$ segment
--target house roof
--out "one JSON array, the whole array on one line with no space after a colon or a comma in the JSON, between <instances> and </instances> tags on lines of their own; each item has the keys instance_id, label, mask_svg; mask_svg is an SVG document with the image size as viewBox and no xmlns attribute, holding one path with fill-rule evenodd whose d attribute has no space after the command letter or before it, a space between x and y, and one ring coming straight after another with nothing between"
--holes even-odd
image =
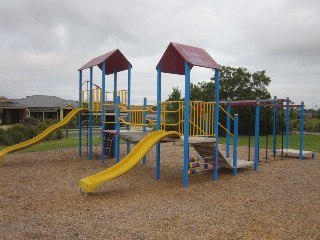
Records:
<instances>
[{"instance_id":1,"label":"house roof","mask_svg":"<svg viewBox=\"0 0 320 240\"><path fill-rule=\"evenodd\" d=\"M1 108L12 109L24 109L27 107L25 106L20 104L14 101L3 96L0 96L0 106Z\"/></svg>"},{"instance_id":2,"label":"house roof","mask_svg":"<svg viewBox=\"0 0 320 240\"><path fill-rule=\"evenodd\" d=\"M71 100L64 100L64 101L60 103L55 106L56 107L62 108L68 106L77 107L79 106L79 102Z\"/></svg>"},{"instance_id":3,"label":"house roof","mask_svg":"<svg viewBox=\"0 0 320 240\"><path fill-rule=\"evenodd\" d=\"M158 64L157 67L161 64L161 72L168 73L183 75L185 74L185 60L190 64L190 70L194 66L196 66L214 69L220 69L220 65L207 53L204 49L187 45L171 42L170 43L165 51Z\"/></svg>"},{"instance_id":4,"label":"house roof","mask_svg":"<svg viewBox=\"0 0 320 240\"><path fill-rule=\"evenodd\" d=\"M117 73L128 69L128 65L132 66L131 64L121 52L119 49L118 49L111 51L100 56L94 58L77 70L80 71L94 66L98 66L101 70L103 62L106 62L106 75L113 74L116 68Z\"/></svg>"},{"instance_id":5,"label":"house roof","mask_svg":"<svg viewBox=\"0 0 320 240\"><path fill-rule=\"evenodd\" d=\"M60 108L69 105L76 107L78 106L78 102L71 100L66 100L59 97L54 96L40 95L35 95L31 96L27 96L26 98L18 99L13 100L29 108Z\"/></svg>"}]
</instances>

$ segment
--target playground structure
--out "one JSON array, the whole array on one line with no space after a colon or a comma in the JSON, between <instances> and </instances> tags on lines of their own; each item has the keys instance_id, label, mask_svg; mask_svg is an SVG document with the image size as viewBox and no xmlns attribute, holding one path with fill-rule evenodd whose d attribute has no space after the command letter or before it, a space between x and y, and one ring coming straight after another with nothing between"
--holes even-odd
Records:
<instances>
[{"instance_id":1,"label":"playground structure","mask_svg":"<svg viewBox=\"0 0 320 240\"><path fill-rule=\"evenodd\" d=\"M254 154L255 163L259 161L259 151L260 121L260 116L261 108L263 107L272 109L273 113L272 136L272 156L275 158L276 155L283 157L283 156L290 157L298 157L299 159L308 158L314 158L314 152L310 151L304 151L303 149L304 133L303 129L304 123L304 102L301 102L301 104L291 104L291 100L287 97L286 99L279 99L278 100L276 96L272 99L268 99L262 100L258 99L254 101L254 100L233 101L229 100L223 103L227 108L227 112L230 113L232 106L250 106L255 107L255 134L254 138L255 140L254 144L255 148L255 156ZM290 109L295 108L300 109L300 117L299 146L299 150L293 149L289 149L289 142L290 126L289 122L290 116ZM281 142L282 147L279 149L276 148L277 144L277 114L278 109L282 110L281 111L281 131L282 135ZM230 140L230 135L227 131L226 138L226 155L229 156ZM284 132L283 124L285 118L285 149L283 140ZM267 153L268 139L268 134L267 132L266 145L266 159L268 159ZM229 115L227 115L227 129L229 129L230 125ZM250 133L249 135L249 156L250 154ZM267 124L269 117L267 113ZM284 108L285 110L285 117L284 114ZM267 129L268 132L268 126Z\"/></svg>"},{"instance_id":2,"label":"playground structure","mask_svg":"<svg viewBox=\"0 0 320 240\"><path fill-rule=\"evenodd\" d=\"M203 49L175 43L170 43L156 67L157 71L157 105L147 108L145 98L142 106L130 106L131 71L132 65L118 49L95 58L91 60L79 69L79 102L81 107L83 91L82 71L86 69L90 70L89 90L89 151L88 158L92 160L92 116L96 106L101 107L101 129L103 133L113 131L115 148L116 171L108 170L81 180L80 187L84 192L90 192L99 184L122 174L128 170L119 160L119 137L124 138L127 142L127 156L124 160L132 167L143 158L130 153L130 143L138 143L132 151L141 151L146 155L148 148L142 147L146 138L150 138L146 131L146 127L156 125L155 135L170 128L175 130L170 135L181 136L176 138L169 137L165 134L160 138L153 138L149 140L156 148L155 178L160 180L160 142L182 142L184 147L183 172L183 186L187 187L189 183L190 164L189 145L194 147L202 158L206 160L205 166L210 165L213 171L212 178L218 180L218 166L224 165L232 169L235 176L239 167L253 166L252 162L237 159L237 139L238 115L230 116L234 121L234 128L232 132L219 122L219 89L220 65ZM215 73L216 88L214 93L215 97L211 102L190 101L190 71L194 66L212 69ZM183 101L162 102L161 95L161 87L162 77L161 73L185 75L185 96ZM229 158L219 150L218 130L220 126L234 138L233 158ZM122 102L117 94L117 72L128 70L128 90L126 104ZM93 66L97 66L102 70L100 96L94 98L93 79ZM106 103L106 75L113 74L113 82L114 88L113 103ZM79 156L81 156L82 149L81 138L81 121L79 121ZM156 113L156 120L151 120L146 117L149 112ZM115 129L110 131L105 129L105 124L115 124ZM175 115L176 122L167 121L169 115ZM102 147L101 160L103 163L105 159L104 150ZM113 120L106 119L107 114L114 115ZM120 123L126 125L126 130L120 130ZM131 128L138 127L142 128L139 133ZM102 100L98 104L94 99ZM225 114L229 115L224 109ZM144 157L143 162L147 161Z\"/></svg>"},{"instance_id":3,"label":"playground structure","mask_svg":"<svg viewBox=\"0 0 320 240\"><path fill-rule=\"evenodd\" d=\"M218 180L218 171L220 166L232 169L233 175L237 175L237 169L243 167L249 167L253 166L254 170L258 170L259 158L259 122L261 106L272 107L275 115L278 108L286 108L286 121L289 122L289 107L300 107L300 142L299 159L304 158L303 143L303 114L304 104L298 105L289 105L289 99L285 100L286 105L279 104L279 100L275 98L273 102L264 102L260 100L243 102L227 101L226 110L221 106L219 96L220 65L203 49L176 43L170 43L156 67L157 73L157 101L155 106L147 107L147 101L145 97L142 106L131 105L131 71L132 65L118 49L107 53L91 60L79 69L79 108L72 111L59 123L49 128L35 138L19 144L6 148L0 152L0 162L4 155L33 145L44 139L53 132L67 125L74 117L78 115L79 148L77 153L82 157L82 115L86 114L89 118L88 131L88 159L93 160L93 116L101 116L101 160L104 164L106 156L112 158L111 149L114 149L116 165L94 175L84 178L80 180L80 189L86 193L91 192L100 184L124 174L142 160L146 163L146 153L155 145L156 147L155 172L155 178L160 180L160 160L161 142L179 142L183 144L184 153L183 164L183 187L189 187L189 176L203 170L213 170L212 177L214 181ZM231 106L241 106L239 105L256 106L255 127L255 149L254 162L238 159L238 115L231 116ZM215 88L214 93L215 99L209 102L195 101L190 101L190 72L194 66L212 69L215 75ZM185 95L183 101L170 101L162 102L161 95L162 73L184 75L185 83ZM117 90L118 80L117 73L127 70L127 90ZM226 152L220 151L218 130L220 127L225 131L227 139ZM120 161L120 137L127 141L127 156ZM93 79L93 69L97 65L101 70L101 88ZM286 149L282 149L282 155L289 154L289 124L286 124ZM106 92L107 76L113 74L113 92ZM191 144L200 155L196 157L189 157L189 148ZM83 82L82 73L86 69L90 70L90 79ZM226 126L219 122L220 112L227 115ZM275 135L276 123L274 124L273 156L277 153ZM149 113L156 114L156 120L146 117ZM230 154L230 140L233 136L233 152ZM155 125L156 131L151 133L146 129ZM131 143L137 144L131 151ZM125 129L119 127L124 124Z\"/></svg>"}]
</instances>

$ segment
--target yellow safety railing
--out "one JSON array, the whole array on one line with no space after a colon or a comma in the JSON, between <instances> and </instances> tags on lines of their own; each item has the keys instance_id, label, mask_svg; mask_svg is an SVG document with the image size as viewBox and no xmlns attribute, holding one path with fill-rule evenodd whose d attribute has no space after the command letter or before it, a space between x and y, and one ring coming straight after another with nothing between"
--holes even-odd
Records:
<instances>
[{"instance_id":1,"label":"yellow safety railing","mask_svg":"<svg viewBox=\"0 0 320 240\"><path fill-rule=\"evenodd\" d=\"M189 136L214 136L214 103L210 102L190 101L190 123L189 130L190 128ZM170 130L174 130L180 133L180 134L184 134L184 101L168 101L161 103L161 129Z\"/></svg>"},{"instance_id":2,"label":"yellow safety railing","mask_svg":"<svg viewBox=\"0 0 320 240\"><path fill-rule=\"evenodd\" d=\"M189 136L207 136L211 137L215 136L214 127L214 110L215 102L190 101L190 115ZM161 130L172 130L176 131L182 135L184 135L184 101L167 101L160 103L161 110L160 126ZM124 117L120 117L118 120L123 124L132 126L134 128L141 128L145 126L150 127L157 122L156 121L145 118L145 113L156 113L155 107L157 106L153 106L146 108L142 105L131 105L129 109L125 104L119 104L118 107L122 113L130 113L130 120L125 120ZM234 135L229 131L220 123L218 123L218 125L232 136ZM219 106L222 111L229 116L233 121L234 119L226 110ZM113 104L104 104L107 106L116 106Z\"/></svg>"},{"instance_id":3,"label":"yellow safety railing","mask_svg":"<svg viewBox=\"0 0 320 240\"><path fill-rule=\"evenodd\" d=\"M102 89L97 87L97 88L92 89L92 111L97 112L101 112L102 108ZM81 107L84 108L89 108L90 96L90 90L82 90L81 93ZM126 90L121 90L117 91L117 96L120 96L120 103L126 105L127 105L128 101L128 91ZM106 92L105 97L105 102L113 102L114 94L113 92ZM110 97L110 94L112 94L112 97Z\"/></svg>"}]
</instances>

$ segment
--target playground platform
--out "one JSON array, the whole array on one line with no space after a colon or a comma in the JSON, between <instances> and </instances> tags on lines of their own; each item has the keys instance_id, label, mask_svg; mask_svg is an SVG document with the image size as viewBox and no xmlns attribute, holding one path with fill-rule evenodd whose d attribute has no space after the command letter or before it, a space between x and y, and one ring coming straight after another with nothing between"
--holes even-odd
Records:
<instances>
[{"instance_id":1,"label":"playground platform","mask_svg":"<svg viewBox=\"0 0 320 240\"><path fill-rule=\"evenodd\" d=\"M276 151L276 155L279 156L291 157L295 158L299 158L300 151L295 149L279 149L277 150ZM315 158L315 153L312 151L304 151L303 149L302 154L303 158Z\"/></svg>"},{"instance_id":2,"label":"playground platform","mask_svg":"<svg viewBox=\"0 0 320 240\"><path fill-rule=\"evenodd\" d=\"M189 137L189 143L199 154L203 158L212 158L214 153L213 151L215 147L216 140L215 138L199 137ZM140 142L145 136L151 132L151 130L147 131L148 132L143 132L139 130L121 130L119 136L126 141L136 144ZM233 169L233 158L226 158L226 153L219 148L219 166L231 169ZM184 140L184 136L180 136L180 138L169 136L170 137L163 138L160 142L174 142L178 145L183 145ZM239 159L237 159L237 168L252 167L254 163L250 161Z\"/></svg>"}]
</instances>

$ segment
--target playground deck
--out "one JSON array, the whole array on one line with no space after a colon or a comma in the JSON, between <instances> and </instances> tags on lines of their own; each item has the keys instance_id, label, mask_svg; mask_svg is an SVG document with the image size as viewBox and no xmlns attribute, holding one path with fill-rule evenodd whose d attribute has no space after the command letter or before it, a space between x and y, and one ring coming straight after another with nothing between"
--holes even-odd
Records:
<instances>
[{"instance_id":1,"label":"playground deck","mask_svg":"<svg viewBox=\"0 0 320 240\"><path fill-rule=\"evenodd\" d=\"M300 151L295 149L280 149L276 150L276 155L279 156L283 156L290 157L299 158L299 155ZM303 158L314 158L314 152L312 151L307 151L303 150L302 152Z\"/></svg>"}]
</instances>

